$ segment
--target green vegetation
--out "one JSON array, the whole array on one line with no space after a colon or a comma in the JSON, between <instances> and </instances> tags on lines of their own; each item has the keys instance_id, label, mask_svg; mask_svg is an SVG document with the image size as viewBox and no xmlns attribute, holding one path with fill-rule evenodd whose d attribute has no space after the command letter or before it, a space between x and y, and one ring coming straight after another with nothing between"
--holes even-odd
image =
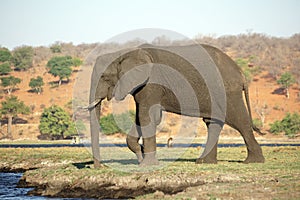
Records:
<instances>
[{"instance_id":1,"label":"green vegetation","mask_svg":"<svg viewBox=\"0 0 300 200\"><path fill-rule=\"evenodd\" d=\"M30 83L29 81L29 85L32 89L32 91L38 94L40 94L42 91L42 86L44 85L43 78L40 76L36 77L38 78L31 78Z\"/></svg>"},{"instance_id":2,"label":"green vegetation","mask_svg":"<svg viewBox=\"0 0 300 200\"><path fill-rule=\"evenodd\" d=\"M73 58L73 66L77 67L81 65L82 65L83 61L79 58Z\"/></svg>"},{"instance_id":3,"label":"green vegetation","mask_svg":"<svg viewBox=\"0 0 300 200\"><path fill-rule=\"evenodd\" d=\"M12 56L10 52L7 48L0 48L0 62L10 62Z\"/></svg>"},{"instance_id":4,"label":"green vegetation","mask_svg":"<svg viewBox=\"0 0 300 200\"><path fill-rule=\"evenodd\" d=\"M32 47L28 46L21 46L23 47L19 47L14 50L13 53L11 60L15 68L15 70L20 71L24 71L28 69L33 66L32 65L34 52L34 51Z\"/></svg>"},{"instance_id":5,"label":"green vegetation","mask_svg":"<svg viewBox=\"0 0 300 200\"><path fill-rule=\"evenodd\" d=\"M291 113L287 113L285 117L282 120L278 121L278 120L271 124L270 132L274 134L277 134L283 132L289 137L293 137L298 133L300 132L300 114L296 113L290 114Z\"/></svg>"},{"instance_id":6,"label":"green vegetation","mask_svg":"<svg viewBox=\"0 0 300 200\"><path fill-rule=\"evenodd\" d=\"M288 99L290 95L289 94L289 87L296 82L295 81L295 80L293 76L290 72L287 72L283 73L279 79L277 81L278 84L282 86L285 90L286 94L286 96Z\"/></svg>"},{"instance_id":7,"label":"green vegetation","mask_svg":"<svg viewBox=\"0 0 300 200\"><path fill-rule=\"evenodd\" d=\"M100 123L101 129L103 133L108 135L116 133L128 133L132 125L135 118L135 114L134 111L130 111L125 113L115 115L111 114L109 114L106 116L100 118Z\"/></svg>"},{"instance_id":8,"label":"green vegetation","mask_svg":"<svg viewBox=\"0 0 300 200\"><path fill-rule=\"evenodd\" d=\"M54 57L53 57L48 61L47 66L49 69L49 73L53 75L55 77L59 77L59 81L58 85L61 85L63 79L69 79L70 75L71 77L72 71L71 66L73 66L73 60L71 56L56 56Z\"/></svg>"},{"instance_id":9,"label":"green vegetation","mask_svg":"<svg viewBox=\"0 0 300 200\"><path fill-rule=\"evenodd\" d=\"M58 43L53 44L50 48L51 52L54 53L61 53L62 52L62 48L60 44Z\"/></svg>"},{"instance_id":10,"label":"green vegetation","mask_svg":"<svg viewBox=\"0 0 300 200\"><path fill-rule=\"evenodd\" d=\"M133 188L139 186L144 186L152 191L141 193L136 199L208 199L211 197L218 199L299 199L300 193L299 181L300 173L300 164L299 160L300 152L300 147L263 147L263 151L266 158L266 163L262 164L243 164L237 161L241 161L246 157L245 152L245 147L227 148L218 148L218 164L214 165L208 164L194 165L195 160L199 155L199 149L195 148L186 148L180 158L175 161L171 160L172 156L170 152L182 151L182 148L158 148L159 161L161 166L156 170L145 173L142 173L142 168L137 165L137 161L132 160L134 155L126 148L112 147L114 148L101 148L101 155L108 155L109 159L102 159L102 163L107 166L96 169L93 168L92 161L92 156L89 151L84 148L37 148L33 149L11 148L4 148L0 149L1 168L16 169L20 167L31 170L26 171L24 175L29 184L40 184L41 188L54 192L46 194L58 195L62 191L72 191L70 195L76 194L76 191L82 191L84 196L103 195L98 191L104 188L107 191L111 191L118 186L122 188L116 192L109 192L113 195L119 195L128 188ZM165 191L169 189L170 193L154 191ZM111 196L110 198L117 198L117 196ZM112 188L110 183L115 183ZM97 196L92 196L97 199Z\"/></svg>"},{"instance_id":11,"label":"green vegetation","mask_svg":"<svg viewBox=\"0 0 300 200\"><path fill-rule=\"evenodd\" d=\"M68 113L61 108L61 107L55 105L48 108L45 108L41 116L40 122L39 129L42 135L46 136L52 139L60 139L77 134L74 123L72 122L71 118Z\"/></svg>"},{"instance_id":12,"label":"green vegetation","mask_svg":"<svg viewBox=\"0 0 300 200\"><path fill-rule=\"evenodd\" d=\"M1 80L1 87L2 85L5 89L6 88L8 94L11 94L16 88L16 84L17 86L20 82L21 84L21 79L13 76L8 76L10 77L2 77L0 78Z\"/></svg>"},{"instance_id":13,"label":"green vegetation","mask_svg":"<svg viewBox=\"0 0 300 200\"><path fill-rule=\"evenodd\" d=\"M12 70L9 63L7 62L0 64L0 75L5 75L9 74Z\"/></svg>"},{"instance_id":14,"label":"green vegetation","mask_svg":"<svg viewBox=\"0 0 300 200\"><path fill-rule=\"evenodd\" d=\"M47 63L47 67L50 69L56 67L69 67L73 65L73 60L71 56L55 56L51 58Z\"/></svg>"},{"instance_id":15,"label":"green vegetation","mask_svg":"<svg viewBox=\"0 0 300 200\"><path fill-rule=\"evenodd\" d=\"M252 81L253 77L261 72L261 68L258 66L253 66L252 61L254 58L253 56L249 56L251 57L247 59L241 58L236 59L236 61L235 61L240 68L241 66L242 71L243 71L247 81L249 84Z\"/></svg>"},{"instance_id":16,"label":"green vegetation","mask_svg":"<svg viewBox=\"0 0 300 200\"><path fill-rule=\"evenodd\" d=\"M256 127L261 128L263 127L263 123L262 120L261 120L257 118L255 118L254 120L253 118L253 123Z\"/></svg>"},{"instance_id":17,"label":"green vegetation","mask_svg":"<svg viewBox=\"0 0 300 200\"><path fill-rule=\"evenodd\" d=\"M19 100L16 96L9 96L11 97L7 97L6 100L1 102L2 108L1 106L0 113L3 115L8 119L7 133L7 137L11 139L12 139L12 133L11 129L12 125L13 117L17 117L18 114L29 114L30 110L30 108L24 104L24 102Z\"/></svg>"}]
</instances>

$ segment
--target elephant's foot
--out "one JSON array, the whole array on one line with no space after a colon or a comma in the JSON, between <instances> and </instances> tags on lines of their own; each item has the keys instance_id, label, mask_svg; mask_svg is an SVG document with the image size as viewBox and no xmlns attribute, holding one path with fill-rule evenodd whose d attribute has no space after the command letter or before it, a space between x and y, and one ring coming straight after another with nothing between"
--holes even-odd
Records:
<instances>
[{"instance_id":1,"label":"elephant's foot","mask_svg":"<svg viewBox=\"0 0 300 200\"><path fill-rule=\"evenodd\" d=\"M196 161L196 164L204 164L202 163L211 164L217 164L217 159L215 158L206 157L202 158L198 158Z\"/></svg>"},{"instance_id":2,"label":"elephant's foot","mask_svg":"<svg viewBox=\"0 0 300 200\"><path fill-rule=\"evenodd\" d=\"M252 154L254 155L248 155L248 156L244 162L243 162L244 164L253 163L264 163L265 161L265 159L263 155L261 154L257 154L259 155Z\"/></svg>"},{"instance_id":3,"label":"elephant's foot","mask_svg":"<svg viewBox=\"0 0 300 200\"><path fill-rule=\"evenodd\" d=\"M101 164L101 162L99 160L95 159L94 160L94 168L97 169L107 167L105 165Z\"/></svg>"},{"instance_id":4,"label":"elephant's foot","mask_svg":"<svg viewBox=\"0 0 300 200\"><path fill-rule=\"evenodd\" d=\"M155 155L156 155L156 152L151 152L153 153L145 153L142 162L140 162L139 166L142 167L157 165L159 165L159 161L157 159Z\"/></svg>"},{"instance_id":5,"label":"elephant's foot","mask_svg":"<svg viewBox=\"0 0 300 200\"><path fill-rule=\"evenodd\" d=\"M136 156L139 164L143 161L144 157L143 159L143 155L141 151L140 153L136 153Z\"/></svg>"}]
</instances>

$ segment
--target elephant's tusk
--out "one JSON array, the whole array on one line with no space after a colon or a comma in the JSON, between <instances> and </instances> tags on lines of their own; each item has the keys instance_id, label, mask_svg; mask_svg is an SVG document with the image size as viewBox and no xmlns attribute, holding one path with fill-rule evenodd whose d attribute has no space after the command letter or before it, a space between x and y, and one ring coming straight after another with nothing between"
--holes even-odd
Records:
<instances>
[{"instance_id":1,"label":"elephant's tusk","mask_svg":"<svg viewBox=\"0 0 300 200\"><path fill-rule=\"evenodd\" d=\"M85 107L79 107L79 109L90 110L91 110L97 106L102 100L103 99L97 99L95 100L87 106Z\"/></svg>"}]
</instances>

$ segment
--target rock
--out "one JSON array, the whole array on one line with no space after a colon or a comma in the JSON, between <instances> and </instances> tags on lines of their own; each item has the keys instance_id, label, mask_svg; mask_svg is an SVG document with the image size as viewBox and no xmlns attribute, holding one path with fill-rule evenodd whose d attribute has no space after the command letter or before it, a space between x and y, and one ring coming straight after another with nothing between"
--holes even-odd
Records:
<instances>
[{"instance_id":1,"label":"rock","mask_svg":"<svg viewBox=\"0 0 300 200\"><path fill-rule=\"evenodd\" d=\"M155 198L159 198L159 199L164 197L166 195L161 191L158 190L153 194Z\"/></svg>"}]
</instances>

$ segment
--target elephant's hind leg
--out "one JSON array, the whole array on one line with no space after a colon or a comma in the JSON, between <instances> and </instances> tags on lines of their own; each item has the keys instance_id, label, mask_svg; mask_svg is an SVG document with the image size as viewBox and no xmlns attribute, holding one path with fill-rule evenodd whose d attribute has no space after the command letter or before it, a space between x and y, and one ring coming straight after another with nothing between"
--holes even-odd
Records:
<instances>
[{"instance_id":1,"label":"elephant's hind leg","mask_svg":"<svg viewBox=\"0 0 300 200\"><path fill-rule=\"evenodd\" d=\"M196 161L197 164L206 163L216 164L217 162L217 152L218 138L221 131L223 127L223 123L219 121L216 120L204 119L203 120L206 124L208 131L208 137L206 145L204 150L201 156Z\"/></svg>"},{"instance_id":2,"label":"elephant's hind leg","mask_svg":"<svg viewBox=\"0 0 300 200\"><path fill-rule=\"evenodd\" d=\"M254 135L253 132L251 120L244 104L241 97L241 99L240 103L236 103L234 106L233 112L231 113L230 117L228 117L229 120L228 125L239 131L243 138L247 147L248 156L244 162L245 163L263 163L265 160L260 146L256 140Z\"/></svg>"}]
</instances>

